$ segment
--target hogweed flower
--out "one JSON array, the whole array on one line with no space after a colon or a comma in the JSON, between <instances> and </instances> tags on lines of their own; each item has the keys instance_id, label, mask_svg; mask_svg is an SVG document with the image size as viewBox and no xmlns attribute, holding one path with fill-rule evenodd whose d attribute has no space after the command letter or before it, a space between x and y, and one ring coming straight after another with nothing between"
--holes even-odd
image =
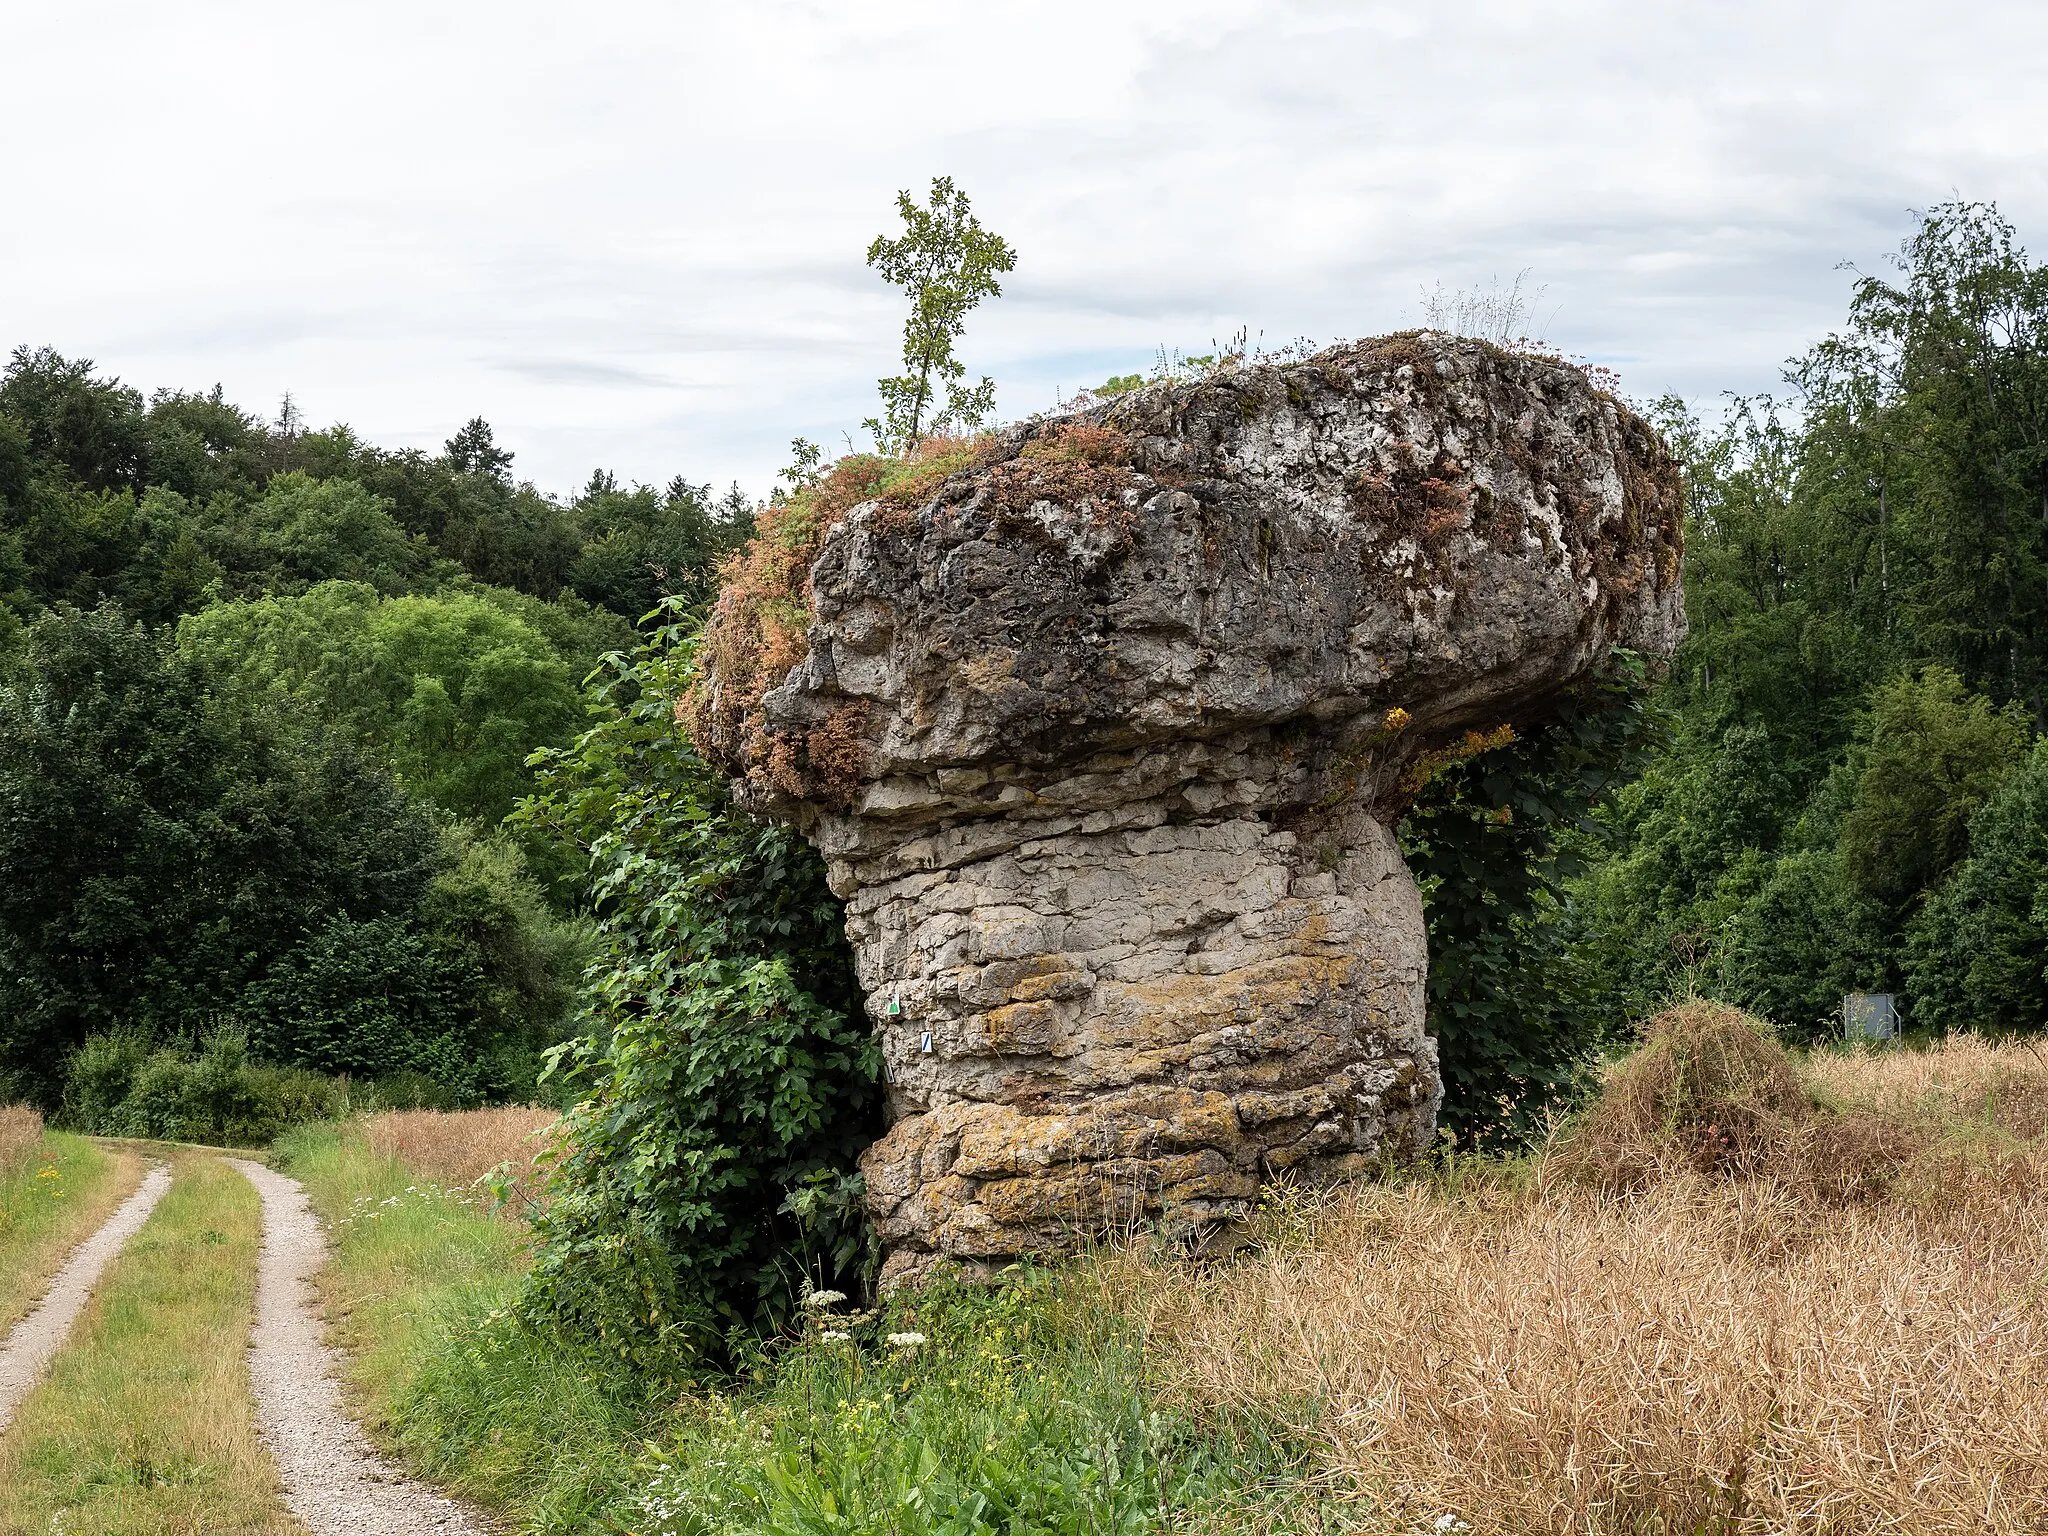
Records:
<instances>
[{"instance_id":1,"label":"hogweed flower","mask_svg":"<svg viewBox=\"0 0 2048 1536\"><path fill-rule=\"evenodd\" d=\"M803 1297L801 1304L806 1308L816 1310L825 1310L844 1303L847 1299L846 1293L834 1290L816 1290Z\"/></svg>"},{"instance_id":2,"label":"hogweed flower","mask_svg":"<svg viewBox=\"0 0 2048 1536\"><path fill-rule=\"evenodd\" d=\"M887 1342L892 1347L906 1350L915 1349L927 1342L925 1334L914 1332L892 1333L887 1336Z\"/></svg>"}]
</instances>

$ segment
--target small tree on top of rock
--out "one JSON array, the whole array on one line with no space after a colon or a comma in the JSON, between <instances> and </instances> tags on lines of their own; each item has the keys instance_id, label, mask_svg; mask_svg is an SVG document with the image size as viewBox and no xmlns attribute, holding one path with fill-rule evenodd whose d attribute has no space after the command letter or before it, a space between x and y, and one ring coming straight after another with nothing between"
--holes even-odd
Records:
<instances>
[{"instance_id":1,"label":"small tree on top of rock","mask_svg":"<svg viewBox=\"0 0 2048 1536\"><path fill-rule=\"evenodd\" d=\"M901 238L877 237L868 249L867 263L910 296L913 308L904 328L904 375L878 380L884 415L863 422L886 452L904 452L930 433L980 426L994 410L994 381L985 375L974 385L964 385L965 367L953 355L953 342L962 334L966 314L985 297L1001 295L997 275L1014 270L1016 253L1002 237L982 228L971 212L969 198L947 177L935 177L926 207L920 207L908 191L899 191L897 207L906 229ZM934 409L936 389L942 381L946 396L943 409Z\"/></svg>"}]
</instances>

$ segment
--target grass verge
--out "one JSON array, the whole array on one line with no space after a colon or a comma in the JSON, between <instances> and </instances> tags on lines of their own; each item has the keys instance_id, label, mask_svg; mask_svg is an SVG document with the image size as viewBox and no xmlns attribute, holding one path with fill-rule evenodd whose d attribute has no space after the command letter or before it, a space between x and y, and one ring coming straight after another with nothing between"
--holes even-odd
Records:
<instances>
[{"instance_id":1,"label":"grass verge","mask_svg":"<svg viewBox=\"0 0 2048 1536\"><path fill-rule=\"evenodd\" d=\"M0 1534L18 1536L287 1536L301 1529L283 1509L273 1469L257 1438L245 1367L262 1219L257 1195L244 1178L212 1155L173 1151L174 1184L142 1230L112 1266L48 1377L27 1400L0 1445Z\"/></svg>"},{"instance_id":2,"label":"grass verge","mask_svg":"<svg viewBox=\"0 0 2048 1536\"><path fill-rule=\"evenodd\" d=\"M868 1531L976 1536L995 1532L1322 1531L1325 1517L1287 1444L1262 1431L1260 1415L1164 1409L1154 1402L1136 1332L1061 1275L1031 1274L1000 1290L933 1291L882 1315L817 1315L804 1339L787 1341L735 1382L657 1387L524 1330L512 1309L525 1258L520 1228L461 1193L426 1185L358 1132L298 1132L279 1144L284 1167L303 1181L337 1237L324 1295L350 1354L351 1388L371 1429L420 1473L502 1512L528 1531L663 1533Z\"/></svg>"},{"instance_id":3,"label":"grass verge","mask_svg":"<svg viewBox=\"0 0 2048 1536\"><path fill-rule=\"evenodd\" d=\"M59 1132L42 1132L32 1143L25 1135L0 1171L0 1335L6 1334L33 1306L72 1250L103 1222L141 1180L142 1161L130 1154L106 1152L82 1137Z\"/></svg>"}]
</instances>

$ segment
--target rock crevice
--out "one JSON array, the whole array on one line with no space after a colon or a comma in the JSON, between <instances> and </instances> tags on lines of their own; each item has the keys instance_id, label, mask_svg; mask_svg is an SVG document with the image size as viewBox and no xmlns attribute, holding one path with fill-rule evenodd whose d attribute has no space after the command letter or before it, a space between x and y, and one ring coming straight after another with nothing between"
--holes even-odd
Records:
<instances>
[{"instance_id":1,"label":"rock crevice","mask_svg":"<svg viewBox=\"0 0 2048 1536\"><path fill-rule=\"evenodd\" d=\"M1683 633L1677 476L1650 429L1566 364L1418 332L1180 385L1157 384L1075 416L1012 429L910 506L884 499L856 506L825 534L806 580L807 651L753 700L746 732L701 732L755 805L799 822L827 858L888 1067L892 1126L863 1162L892 1280L946 1258L974 1267L1061 1246L1079 1232L1154 1217L1193 1231L1245 1212L1262 1179L1335 1177L1427 1145L1441 1093L1433 1042L1423 1029L1424 929L1420 899L1389 829L1431 766L1526 727L1620 646L1667 655Z\"/></svg>"}]
</instances>

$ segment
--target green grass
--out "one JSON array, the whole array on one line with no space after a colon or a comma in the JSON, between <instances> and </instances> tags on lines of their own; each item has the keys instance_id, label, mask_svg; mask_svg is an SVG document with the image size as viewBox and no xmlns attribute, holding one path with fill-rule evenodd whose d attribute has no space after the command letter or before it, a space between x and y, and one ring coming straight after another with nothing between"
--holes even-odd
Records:
<instances>
[{"instance_id":1,"label":"green grass","mask_svg":"<svg viewBox=\"0 0 2048 1536\"><path fill-rule=\"evenodd\" d=\"M0 1335L12 1327L30 1309L73 1248L96 1229L138 1182L142 1172L138 1161L108 1154L80 1136L48 1131L26 1163L10 1173L0 1174Z\"/></svg>"},{"instance_id":2,"label":"green grass","mask_svg":"<svg viewBox=\"0 0 2048 1536\"><path fill-rule=\"evenodd\" d=\"M1157 1403L1129 1329L1104 1306L1083 1272L1028 1274L1001 1288L932 1291L878 1316L814 1324L809 1339L784 1341L738 1379L660 1390L524 1329L513 1310L525 1258L518 1229L456 1196L419 1184L400 1163L372 1155L360 1139L330 1131L293 1133L280 1143L281 1158L335 1229L338 1249L324 1288L352 1351L351 1380L375 1432L417 1471L502 1511L524 1531L632 1532L637 1536L888 1532L890 1536L975 1536L1016 1533L1264 1532L1337 1529L1335 1514L1314 1501L1296 1454L1254 1422L1202 1422ZM890 1344L889 1334L924 1334L924 1344Z\"/></svg>"},{"instance_id":3,"label":"green grass","mask_svg":"<svg viewBox=\"0 0 2048 1536\"><path fill-rule=\"evenodd\" d=\"M174 1183L143 1229L111 1266L48 1377L29 1397L0 1443L0 1532L10 1536L174 1536L286 1536L299 1530L280 1505L275 1474L257 1439L245 1368L261 1222L258 1197L245 1179L213 1156L174 1154Z\"/></svg>"}]
</instances>

